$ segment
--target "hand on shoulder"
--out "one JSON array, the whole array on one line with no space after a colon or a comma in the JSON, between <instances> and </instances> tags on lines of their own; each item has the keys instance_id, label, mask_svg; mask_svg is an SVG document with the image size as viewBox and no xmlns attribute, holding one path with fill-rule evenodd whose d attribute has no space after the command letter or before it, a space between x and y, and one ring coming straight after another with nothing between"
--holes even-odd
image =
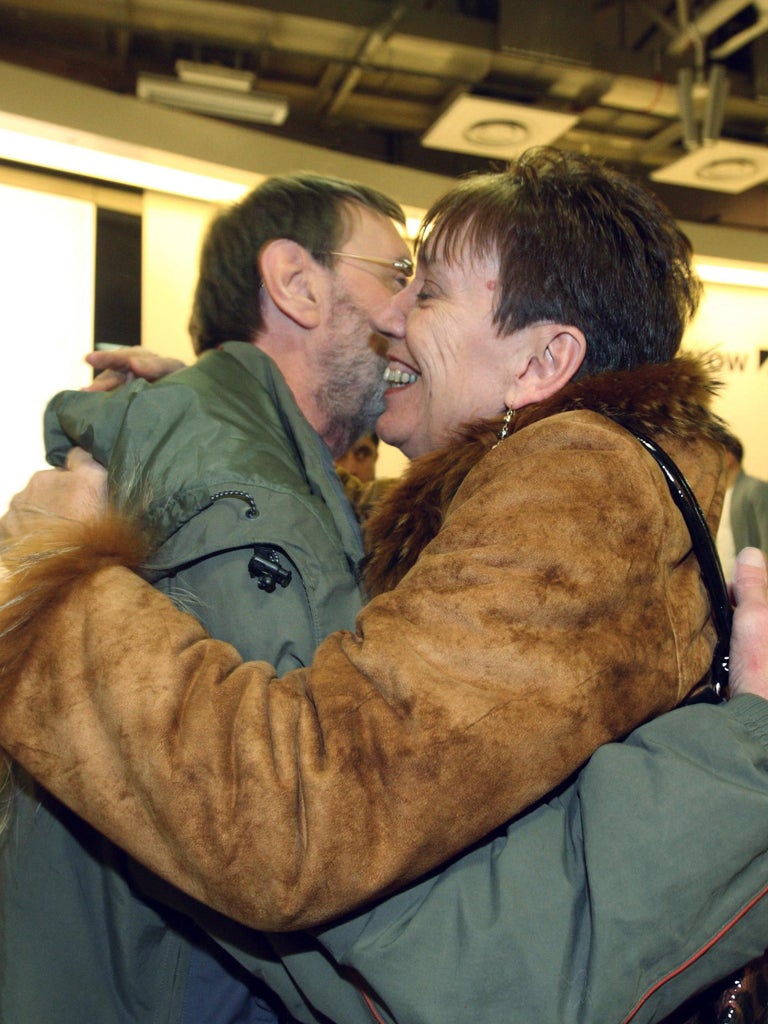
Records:
<instances>
[{"instance_id":1,"label":"hand on shoulder","mask_svg":"<svg viewBox=\"0 0 768 1024\"><path fill-rule=\"evenodd\" d=\"M185 367L185 363L173 357L161 356L139 346L130 346L122 348L89 353L85 360L97 371L97 375L91 385L83 389L87 391L109 391L137 378L154 381Z\"/></svg>"},{"instance_id":2,"label":"hand on shoulder","mask_svg":"<svg viewBox=\"0 0 768 1024\"><path fill-rule=\"evenodd\" d=\"M67 457L66 470L57 469L45 470L35 473L24 489L13 497L6 513L0 520L0 540L7 541L27 536L42 528L47 528L55 520L70 520L86 522L97 518L107 510L107 471L81 449L73 448Z\"/></svg>"}]
</instances>

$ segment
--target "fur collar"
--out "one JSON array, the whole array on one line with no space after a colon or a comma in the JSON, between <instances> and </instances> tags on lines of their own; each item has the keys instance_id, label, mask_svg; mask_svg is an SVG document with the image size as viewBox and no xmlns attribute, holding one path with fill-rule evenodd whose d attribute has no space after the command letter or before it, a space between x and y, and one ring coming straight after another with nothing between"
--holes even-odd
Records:
<instances>
[{"instance_id":1,"label":"fur collar","mask_svg":"<svg viewBox=\"0 0 768 1024\"><path fill-rule=\"evenodd\" d=\"M712 376L706 359L687 353L666 364L645 364L632 370L603 373L573 381L548 400L519 410L510 426L510 434L565 411L588 410L605 415L663 442L664 435L680 438L716 437L721 423L710 410L711 399L721 385ZM393 588L411 567L425 545L438 533L450 502L467 474L497 441L503 417L476 423L463 430L451 445L415 460L398 483L391 488L365 526L367 557L364 568L365 587L369 597Z\"/></svg>"}]
</instances>

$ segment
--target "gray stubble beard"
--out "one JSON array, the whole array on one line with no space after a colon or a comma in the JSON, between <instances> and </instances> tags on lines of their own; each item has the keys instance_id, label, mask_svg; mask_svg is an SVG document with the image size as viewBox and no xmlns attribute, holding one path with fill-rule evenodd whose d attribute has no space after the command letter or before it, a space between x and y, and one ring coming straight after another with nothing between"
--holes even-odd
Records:
<instances>
[{"instance_id":1,"label":"gray stubble beard","mask_svg":"<svg viewBox=\"0 0 768 1024\"><path fill-rule=\"evenodd\" d=\"M324 367L324 383L316 398L328 424L325 437L335 457L342 454L362 436L374 430L378 419L384 409L384 393L386 386L383 375L387 364L387 359L375 353L382 345L371 332L369 318L344 290L338 289L335 294L334 311L329 331L331 338L339 337L342 319L347 318L345 343L331 349Z\"/></svg>"}]
</instances>

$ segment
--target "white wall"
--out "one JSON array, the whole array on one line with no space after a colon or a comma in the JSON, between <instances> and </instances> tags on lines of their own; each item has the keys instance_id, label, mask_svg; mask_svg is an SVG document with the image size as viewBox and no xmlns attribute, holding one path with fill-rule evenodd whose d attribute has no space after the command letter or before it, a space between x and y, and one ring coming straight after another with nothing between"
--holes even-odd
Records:
<instances>
[{"instance_id":1,"label":"white wall","mask_svg":"<svg viewBox=\"0 0 768 1024\"><path fill-rule=\"evenodd\" d=\"M42 439L42 413L49 396L63 388L79 388L90 381L90 369L82 360L92 348L94 278L95 206L91 203L0 184L0 342L2 346L2 372L0 376L0 435L3 455L0 482L0 508L4 511L11 496L20 489L34 470L46 467Z\"/></svg>"}]
</instances>

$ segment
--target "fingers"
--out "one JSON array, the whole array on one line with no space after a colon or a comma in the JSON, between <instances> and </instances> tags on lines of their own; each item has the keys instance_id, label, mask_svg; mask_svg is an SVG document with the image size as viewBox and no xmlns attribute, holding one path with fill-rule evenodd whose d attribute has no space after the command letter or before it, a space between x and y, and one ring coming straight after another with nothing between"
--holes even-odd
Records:
<instances>
[{"instance_id":1,"label":"fingers","mask_svg":"<svg viewBox=\"0 0 768 1024\"><path fill-rule=\"evenodd\" d=\"M60 470L44 470L33 474L24 489L12 497L7 511L0 521L0 538L4 541L27 535L46 515L46 511L40 504L40 496L47 491L49 478L62 475Z\"/></svg>"},{"instance_id":2,"label":"fingers","mask_svg":"<svg viewBox=\"0 0 768 1024\"><path fill-rule=\"evenodd\" d=\"M93 392L105 392L113 390L132 380L134 376L131 369L131 362L133 347L125 347L104 351L94 351L86 355L85 361L90 364L97 373L92 383L81 390Z\"/></svg>"},{"instance_id":3,"label":"fingers","mask_svg":"<svg viewBox=\"0 0 768 1024\"><path fill-rule=\"evenodd\" d=\"M87 354L85 360L98 372L110 369L121 372L126 372L130 370L131 357L138 351L142 351L139 346L128 346L119 348L102 351L94 351Z\"/></svg>"},{"instance_id":4,"label":"fingers","mask_svg":"<svg viewBox=\"0 0 768 1024\"><path fill-rule=\"evenodd\" d=\"M107 369L100 372L88 386L82 388L81 390L91 392L106 392L111 391L134 379L133 373L126 371L120 371L112 369Z\"/></svg>"},{"instance_id":5,"label":"fingers","mask_svg":"<svg viewBox=\"0 0 768 1024\"><path fill-rule=\"evenodd\" d=\"M72 471L64 471L57 469L39 471L32 476L24 489L12 498L8 511L0 522L0 535L5 540L29 534L56 518L85 522L93 519L107 511L107 472L84 451L77 449L68 456L68 466Z\"/></svg>"},{"instance_id":6,"label":"fingers","mask_svg":"<svg viewBox=\"0 0 768 1024\"><path fill-rule=\"evenodd\" d=\"M765 599L768 588L768 575L765 558L760 550L756 548L744 548L737 556L735 563L733 578L734 595L738 603L747 600L754 600Z\"/></svg>"},{"instance_id":7,"label":"fingers","mask_svg":"<svg viewBox=\"0 0 768 1024\"><path fill-rule=\"evenodd\" d=\"M142 352L135 355L130 362L130 368L134 376L150 381L158 380L180 369L184 368L185 364L176 358L160 356L147 352Z\"/></svg>"},{"instance_id":8,"label":"fingers","mask_svg":"<svg viewBox=\"0 0 768 1024\"><path fill-rule=\"evenodd\" d=\"M111 390L116 373L121 382L137 377L150 381L159 379L186 366L182 361L173 357L158 355L140 346L131 346L125 348L89 353L85 359L95 370L99 371L99 375L88 390ZM99 382L104 374L109 374L101 385Z\"/></svg>"},{"instance_id":9,"label":"fingers","mask_svg":"<svg viewBox=\"0 0 768 1024\"><path fill-rule=\"evenodd\" d=\"M102 469L99 464L92 458L90 454L83 449L78 447L74 447L68 452L66 460L66 469L74 471L79 469L92 468Z\"/></svg>"},{"instance_id":10,"label":"fingers","mask_svg":"<svg viewBox=\"0 0 768 1024\"><path fill-rule=\"evenodd\" d=\"M733 619L730 662L730 694L753 693L768 699L768 572L764 555L756 548L746 548L737 557L734 570L733 591L736 602Z\"/></svg>"}]
</instances>

